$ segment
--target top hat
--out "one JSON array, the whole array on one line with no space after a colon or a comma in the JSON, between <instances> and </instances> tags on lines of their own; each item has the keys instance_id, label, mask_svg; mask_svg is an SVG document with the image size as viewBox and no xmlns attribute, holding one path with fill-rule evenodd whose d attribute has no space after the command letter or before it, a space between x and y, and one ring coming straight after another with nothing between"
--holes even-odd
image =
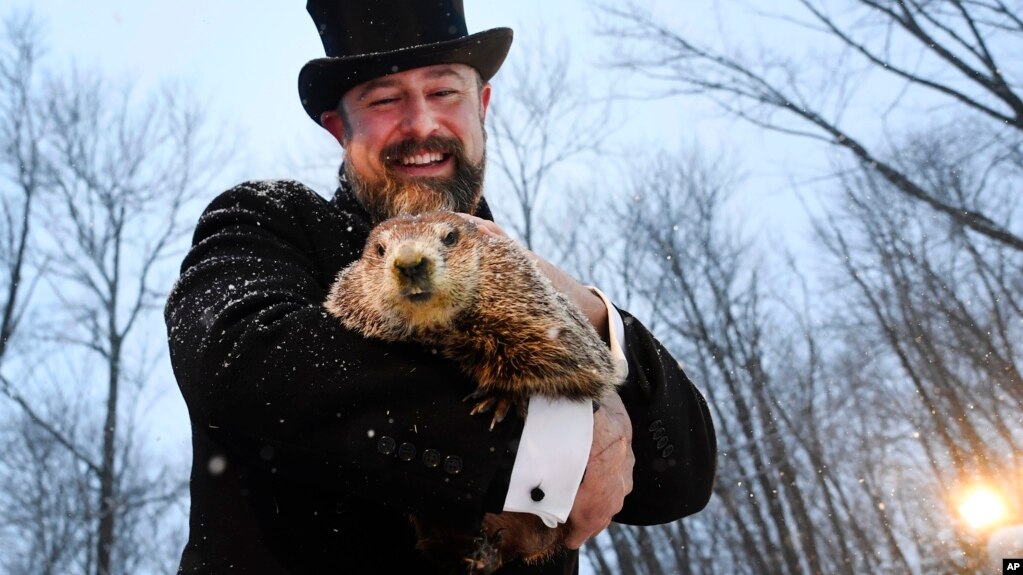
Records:
<instances>
[{"instance_id":1,"label":"top hat","mask_svg":"<svg viewBox=\"0 0 1023 575\"><path fill-rule=\"evenodd\" d=\"M307 9L317 27L327 57L311 60L301 70L299 76L299 92L304 110L318 125L321 113L337 108L343 94L354 86L381 76L414 68L447 63L463 63L476 69L485 83L495 74L507 55L512 39L512 29L496 28L469 35L467 31L462 0L308 0Z\"/></svg>"}]
</instances>

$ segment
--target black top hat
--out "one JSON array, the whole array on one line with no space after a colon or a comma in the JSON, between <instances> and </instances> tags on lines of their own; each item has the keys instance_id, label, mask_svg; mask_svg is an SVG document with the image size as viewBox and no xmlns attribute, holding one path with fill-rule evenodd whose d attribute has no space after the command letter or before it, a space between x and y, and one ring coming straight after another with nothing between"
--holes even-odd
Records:
<instances>
[{"instance_id":1,"label":"black top hat","mask_svg":"<svg viewBox=\"0 0 1023 575\"><path fill-rule=\"evenodd\" d=\"M303 107L317 124L323 111L335 109L344 93L356 85L381 76L413 68L446 63L464 63L477 69L485 82L495 74L507 55L512 39L512 29L496 28L469 35L466 27L462 0L308 0L307 9L317 27L327 57L312 60L303 67L299 75L299 92Z\"/></svg>"}]
</instances>

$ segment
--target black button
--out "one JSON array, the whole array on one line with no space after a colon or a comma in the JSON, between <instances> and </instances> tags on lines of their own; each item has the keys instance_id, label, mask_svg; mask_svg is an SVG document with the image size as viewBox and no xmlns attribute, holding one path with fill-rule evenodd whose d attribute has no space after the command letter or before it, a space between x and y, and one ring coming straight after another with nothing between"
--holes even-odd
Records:
<instances>
[{"instance_id":1,"label":"black button","mask_svg":"<svg viewBox=\"0 0 1023 575\"><path fill-rule=\"evenodd\" d=\"M659 428L653 432L652 436L655 440L660 438L665 435L666 431L662 426L661 428Z\"/></svg>"},{"instance_id":2,"label":"black button","mask_svg":"<svg viewBox=\"0 0 1023 575\"><path fill-rule=\"evenodd\" d=\"M444 461L444 471L451 475L455 475L459 473L462 469L462 461L459 457L455 456L447 456Z\"/></svg>"},{"instance_id":3,"label":"black button","mask_svg":"<svg viewBox=\"0 0 1023 575\"><path fill-rule=\"evenodd\" d=\"M661 438L657 440L656 445L658 449L664 448L668 443L668 441L669 441L667 437L661 437Z\"/></svg>"},{"instance_id":4,"label":"black button","mask_svg":"<svg viewBox=\"0 0 1023 575\"><path fill-rule=\"evenodd\" d=\"M392 437L386 436L381 436L377 443L378 452L386 455L390 455L395 451L396 447L396 441Z\"/></svg>"},{"instance_id":5,"label":"black button","mask_svg":"<svg viewBox=\"0 0 1023 575\"><path fill-rule=\"evenodd\" d=\"M422 456L422 461L425 466L429 468L437 468L441 462L441 454L436 449L425 449Z\"/></svg>"},{"instance_id":6,"label":"black button","mask_svg":"<svg viewBox=\"0 0 1023 575\"><path fill-rule=\"evenodd\" d=\"M544 491L538 486L531 490L530 494L531 498L534 502L538 502L543 500L545 496Z\"/></svg>"},{"instance_id":7,"label":"black button","mask_svg":"<svg viewBox=\"0 0 1023 575\"><path fill-rule=\"evenodd\" d=\"M406 442L401 444L398 449L398 457L403 461L408 462L413 460L416 456L417 451L414 445Z\"/></svg>"},{"instance_id":8,"label":"black button","mask_svg":"<svg viewBox=\"0 0 1023 575\"><path fill-rule=\"evenodd\" d=\"M662 420L658 419L649 424L648 431L654 431L658 428L662 426Z\"/></svg>"},{"instance_id":9,"label":"black button","mask_svg":"<svg viewBox=\"0 0 1023 575\"><path fill-rule=\"evenodd\" d=\"M661 454L663 458L667 458L672 454L674 450L674 446L673 445L669 445L663 449Z\"/></svg>"}]
</instances>

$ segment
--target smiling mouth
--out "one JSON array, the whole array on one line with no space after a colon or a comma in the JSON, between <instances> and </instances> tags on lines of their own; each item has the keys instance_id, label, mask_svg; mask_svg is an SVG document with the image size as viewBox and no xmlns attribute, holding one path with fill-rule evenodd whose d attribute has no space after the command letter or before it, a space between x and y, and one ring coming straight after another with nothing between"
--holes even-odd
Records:
<instances>
[{"instance_id":1,"label":"smiling mouth","mask_svg":"<svg viewBox=\"0 0 1023 575\"><path fill-rule=\"evenodd\" d=\"M422 153L396 158L392 162L397 165L404 167L416 167L437 165L444 162L451 157L451 153L431 152Z\"/></svg>"}]
</instances>

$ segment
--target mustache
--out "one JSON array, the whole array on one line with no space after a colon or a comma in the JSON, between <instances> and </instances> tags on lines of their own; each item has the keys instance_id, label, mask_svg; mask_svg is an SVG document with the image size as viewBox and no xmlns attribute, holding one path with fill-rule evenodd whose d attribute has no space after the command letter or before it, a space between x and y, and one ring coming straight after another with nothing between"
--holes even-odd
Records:
<instances>
[{"instance_id":1,"label":"mustache","mask_svg":"<svg viewBox=\"0 0 1023 575\"><path fill-rule=\"evenodd\" d=\"M457 161L465 161L464 148L460 140L452 137L430 136L424 139L410 138L397 142L386 147L381 152L381 163L386 166L390 162L398 159L423 153L445 153L453 155Z\"/></svg>"}]
</instances>

